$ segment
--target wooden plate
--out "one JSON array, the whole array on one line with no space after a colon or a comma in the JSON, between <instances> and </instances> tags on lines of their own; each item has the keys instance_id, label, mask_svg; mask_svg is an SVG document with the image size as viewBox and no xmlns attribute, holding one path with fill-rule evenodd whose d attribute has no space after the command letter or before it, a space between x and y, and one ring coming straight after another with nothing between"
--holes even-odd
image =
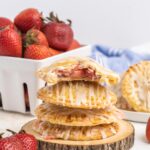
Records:
<instances>
[{"instance_id":1,"label":"wooden plate","mask_svg":"<svg viewBox=\"0 0 150 150\"><path fill-rule=\"evenodd\" d=\"M23 130L27 133L34 135L38 141L38 149L41 150L128 150L133 146L134 142L134 128L131 123L121 120L118 121L119 129L118 133L117 134L113 136L102 140L84 141L77 141L59 140L60 139L54 140L48 140L42 139L41 135L32 130L32 125L34 121L34 120L29 122L22 127L22 131Z\"/></svg>"}]
</instances>

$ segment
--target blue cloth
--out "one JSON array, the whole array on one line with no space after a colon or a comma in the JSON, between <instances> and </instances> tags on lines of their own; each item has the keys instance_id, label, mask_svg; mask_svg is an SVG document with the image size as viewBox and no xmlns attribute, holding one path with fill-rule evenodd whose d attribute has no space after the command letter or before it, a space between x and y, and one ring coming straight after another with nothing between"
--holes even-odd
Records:
<instances>
[{"instance_id":1,"label":"blue cloth","mask_svg":"<svg viewBox=\"0 0 150 150\"><path fill-rule=\"evenodd\" d=\"M91 52L91 56L90 57L94 59L99 62L99 63L112 70L120 74L127 70L129 67L130 66L143 60L150 60L150 55L148 54L139 54L132 51L128 49L115 49L104 46L98 45L94 45Z\"/></svg>"}]
</instances>

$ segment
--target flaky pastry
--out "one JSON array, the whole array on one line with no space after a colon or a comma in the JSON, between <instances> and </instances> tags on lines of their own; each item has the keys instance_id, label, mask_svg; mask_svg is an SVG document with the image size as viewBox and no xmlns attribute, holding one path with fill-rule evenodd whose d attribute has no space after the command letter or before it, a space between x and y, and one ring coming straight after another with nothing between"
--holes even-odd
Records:
<instances>
[{"instance_id":1,"label":"flaky pastry","mask_svg":"<svg viewBox=\"0 0 150 150\"><path fill-rule=\"evenodd\" d=\"M97 140L104 139L110 137L114 135L118 132L119 128L118 124L116 123L109 124L105 125L106 124L96 126L88 127L81 127L63 126L51 124L48 122L44 121L36 120L33 125L33 130L40 134L41 134L42 137L46 139L60 139L67 140L80 141Z\"/></svg>"},{"instance_id":2,"label":"flaky pastry","mask_svg":"<svg viewBox=\"0 0 150 150\"><path fill-rule=\"evenodd\" d=\"M115 73L107 69L100 65L94 60L90 58L86 57L68 57L63 59L62 59L55 62L50 65L51 66L45 67L43 68L38 71L38 77L42 79L52 85L59 83L57 82L66 81L82 80L86 81L94 81L98 83L102 84L106 83L111 85L112 84L116 84L119 80L119 76Z\"/></svg>"},{"instance_id":3,"label":"flaky pastry","mask_svg":"<svg viewBox=\"0 0 150 150\"><path fill-rule=\"evenodd\" d=\"M58 84L51 86L47 86L43 88L38 91L38 98L48 103L70 107L88 109L97 108L103 108L107 107L116 103L117 99L117 98L114 93L113 93L109 90L106 88L101 86L95 82L76 81L68 82L59 82Z\"/></svg>"},{"instance_id":4,"label":"flaky pastry","mask_svg":"<svg viewBox=\"0 0 150 150\"><path fill-rule=\"evenodd\" d=\"M123 78L122 85L122 94L123 96L127 101L132 108L137 111L150 112L150 61L143 61L130 67L125 74Z\"/></svg>"},{"instance_id":5,"label":"flaky pastry","mask_svg":"<svg viewBox=\"0 0 150 150\"><path fill-rule=\"evenodd\" d=\"M119 119L122 119L120 114L121 114L119 110L118 109L114 107L103 109L86 110L82 109L78 109L63 107L45 103L42 104L36 108L35 113L38 119L43 121L47 121L53 124L56 124L70 126L95 126L101 124L109 124L115 122Z\"/></svg>"}]
</instances>

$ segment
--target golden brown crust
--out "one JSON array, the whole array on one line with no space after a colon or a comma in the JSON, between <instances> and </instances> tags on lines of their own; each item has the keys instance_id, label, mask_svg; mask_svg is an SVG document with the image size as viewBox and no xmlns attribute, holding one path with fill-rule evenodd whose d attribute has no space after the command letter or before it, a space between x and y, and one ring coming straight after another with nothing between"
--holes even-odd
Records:
<instances>
[{"instance_id":1,"label":"golden brown crust","mask_svg":"<svg viewBox=\"0 0 150 150\"><path fill-rule=\"evenodd\" d=\"M134 110L129 104L125 98L121 97L119 97L117 101L116 106L117 108L131 111L135 111Z\"/></svg>"},{"instance_id":2,"label":"golden brown crust","mask_svg":"<svg viewBox=\"0 0 150 150\"><path fill-rule=\"evenodd\" d=\"M38 119L43 121L47 121L53 124L56 124L70 126L95 126L101 124L109 124L117 121L118 118L121 119L120 116L120 111L114 107L112 108L100 109L99 111L98 109L90 110L76 109L64 107L57 106L50 104L42 103L44 104L42 104L36 108L35 113Z\"/></svg>"},{"instance_id":3,"label":"golden brown crust","mask_svg":"<svg viewBox=\"0 0 150 150\"><path fill-rule=\"evenodd\" d=\"M47 103L55 104L56 105L60 105L68 107L78 108L89 109L95 108L100 109L98 108L103 108L107 107L116 103L117 99L114 93L113 93L104 87L103 87L96 83L92 82L76 81L72 81L74 82L61 82L53 86L45 87L39 90L38 94L38 98L41 99Z\"/></svg>"},{"instance_id":4,"label":"golden brown crust","mask_svg":"<svg viewBox=\"0 0 150 150\"><path fill-rule=\"evenodd\" d=\"M42 79L52 85L59 83L57 82L66 81L82 80L87 81L94 81L101 84L106 83L111 85L112 84L116 84L119 80L119 76L115 73L107 69L106 69L100 65L95 61L94 60L87 57L71 57L63 59L55 62L49 66L41 69L38 72L38 77ZM87 76L86 75L81 77L81 75L77 77L69 75L67 76L59 76L61 75L57 72L64 71L68 71L69 72L75 68L77 68L77 66L80 70L84 70L86 69L90 72L94 73L96 75L92 76L90 74L90 78Z\"/></svg>"},{"instance_id":5,"label":"golden brown crust","mask_svg":"<svg viewBox=\"0 0 150 150\"><path fill-rule=\"evenodd\" d=\"M122 85L122 94L123 96L127 101L132 108L136 111L150 112L150 61L143 61L130 67L125 74L123 78Z\"/></svg>"},{"instance_id":6,"label":"golden brown crust","mask_svg":"<svg viewBox=\"0 0 150 150\"><path fill-rule=\"evenodd\" d=\"M109 124L105 125L106 124L96 126L88 127L79 127L63 126L50 124L50 123L45 121L45 122L37 120L37 121L34 122L33 126L33 130L39 133L43 138L48 139L62 139L67 140L80 141L97 140L104 139L110 137L114 135L118 132L119 128L118 124L116 123Z\"/></svg>"}]
</instances>

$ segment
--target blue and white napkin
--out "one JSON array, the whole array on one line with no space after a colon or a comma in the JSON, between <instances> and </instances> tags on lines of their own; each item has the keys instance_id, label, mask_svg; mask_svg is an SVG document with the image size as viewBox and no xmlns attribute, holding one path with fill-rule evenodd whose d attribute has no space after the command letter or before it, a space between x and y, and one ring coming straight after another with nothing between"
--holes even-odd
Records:
<instances>
[{"instance_id":1,"label":"blue and white napkin","mask_svg":"<svg viewBox=\"0 0 150 150\"><path fill-rule=\"evenodd\" d=\"M120 74L121 74L129 68L129 66L130 66L139 62L143 60L150 60L150 54L139 54L132 51L128 49L116 49L100 45L94 45L92 48L91 55L90 57L94 59L100 63L100 64L104 65L104 67L108 68Z\"/></svg>"}]
</instances>

